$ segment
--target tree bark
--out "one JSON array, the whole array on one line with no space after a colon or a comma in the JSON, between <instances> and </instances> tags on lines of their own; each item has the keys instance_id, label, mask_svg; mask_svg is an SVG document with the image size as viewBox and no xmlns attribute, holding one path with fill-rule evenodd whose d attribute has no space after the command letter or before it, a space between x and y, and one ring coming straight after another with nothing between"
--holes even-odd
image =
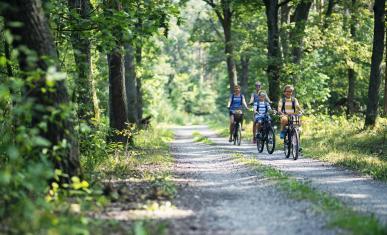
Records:
<instances>
[{"instance_id":1,"label":"tree bark","mask_svg":"<svg viewBox=\"0 0 387 235\"><path fill-rule=\"evenodd\" d=\"M246 56L241 56L241 80L240 78L241 85L241 89L242 93L247 94L248 90L248 82L249 64L250 58Z\"/></svg>"},{"instance_id":2,"label":"tree bark","mask_svg":"<svg viewBox=\"0 0 387 235\"><path fill-rule=\"evenodd\" d=\"M69 98L64 80L56 81L53 90L49 89L45 92L43 90L46 86L46 78L45 73L50 66L58 67L58 59L52 36L40 0L23 0L3 1L1 2L8 4L9 8L4 11L4 17L7 27L14 36L13 46L17 48L20 46L24 46L36 52L37 60L32 62L28 57L24 50L20 50L18 58L20 69L27 74L30 72L42 71L38 81L30 81L26 80L26 90L24 95L28 98L33 100L34 106L31 114L32 118L31 126L39 130L40 135L50 141L53 146L61 144L65 140L69 145L60 151L50 152L51 160L54 164L55 168L60 169L70 177L62 178L61 181L66 182L70 181L71 176L79 176L81 172L79 160L79 151L78 142L74 135L75 132L71 118L63 118L59 114L47 120L47 128L42 128L41 122L48 116L53 116L51 108L58 107L69 104ZM12 27L12 22L22 22L22 27ZM27 80L27 75L23 77Z\"/></svg>"},{"instance_id":3,"label":"tree bark","mask_svg":"<svg viewBox=\"0 0 387 235\"><path fill-rule=\"evenodd\" d=\"M124 49L122 45L122 36L118 27L114 27L112 30L113 35L115 39L115 47L109 52L107 56L109 72L109 115L110 127L114 133L111 133L110 140L115 142L119 142L126 143L127 137L116 132L121 132L127 128L126 124L128 121L127 98L126 96L125 81L124 54ZM107 9L118 11L122 10L122 4L118 1L107 1ZM110 10L105 12L106 17L110 17L112 13Z\"/></svg>"},{"instance_id":4,"label":"tree bark","mask_svg":"<svg viewBox=\"0 0 387 235\"><path fill-rule=\"evenodd\" d=\"M289 56L289 34L287 30L285 29L285 25L289 24L290 22L289 20L290 8L288 5L288 3L285 4L280 7L280 22L281 26L280 35L280 40L282 48L282 55L284 59L288 58Z\"/></svg>"},{"instance_id":5,"label":"tree bark","mask_svg":"<svg viewBox=\"0 0 387 235\"><path fill-rule=\"evenodd\" d=\"M324 24L323 28L325 29L328 28L330 21L329 23L330 19L331 14L332 15L335 3L335 1L333 0L329 0L328 3L327 11L326 11Z\"/></svg>"},{"instance_id":6,"label":"tree bark","mask_svg":"<svg viewBox=\"0 0 387 235\"><path fill-rule=\"evenodd\" d=\"M125 87L124 61L122 46L117 45L108 55L109 77L109 114L110 126L113 130L117 131L121 131L126 129L127 116L127 101ZM115 133L113 133L111 137L112 141L125 143L127 139L125 136Z\"/></svg>"},{"instance_id":7,"label":"tree bark","mask_svg":"<svg viewBox=\"0 0 387 235\"><path fill-rule=\"evenodd\" d=\"M142 78L139 76L137 76L137 84L136 88L137 94L137 112L139 123L143 118L143 102L142 83ZM136 58L136 66L139 67L142 65L142 45L137 45L136 48L135 56ZM139 20L135 27L137 28L137 30L141 32L142 28L142 21L140 18Z\"/></svg>"},{"instance_id":8,"label":"tree bark","mask_svg":"<svg viewBox=\"0 0 387 235\"><path fill-rule=\"evenodd\" d=\"M383 113L386 118L387 116L387 29L385 29L385 36L386 34L385 41L385 65L384 82L384 106Z\"/></svg>"},{"instance_id":9,"label":"tree bark","mask_svg":"<svg viewBox=\"0 0 387 235\"><path fill-rule=\"evenodd\" d=\"M356 74L353 68L349 68L348 71L348 84L347 105L347 115L352 115L354 112L354 106L355 92L356 78ZM350 30L351 38L356 41L356 17L357 9L356 4L357 6L356 0L352 0L351 11Z\"/></svg>"},{"instance_id":10,"label":"tree bark","mask_svg":"<svg viewBox=\"0 0 387 235\"><path fill-rule=\"evenodd\" d=\"M264 0L266 11L268 30L268 66L267 71L269 83L269 96L272 101L276 104L278 100L280 93L280 72L282 64L281 54L281 50L279 44L279 39L278 16L278 0Z\"/></svg>"},{"instance_id":11,"label":"tree bark","mask_svg":"<svg viewBox=\"0 0 387 235\"><path fill-rule=\"evenodd\" d=\"M132 46L126 43L125 48L125 84L127 100L128 120L129 123L136 124L138 123L138 109L137 104L138 100L137 95L137 86L135 66L135 54L134 50Z\"/></svg>"},{"instance_id":12,"label":"tree bark","mask_svg":"<svg viewBox=\"0 0 387 235\"><path fill-rule=\"evenodd\" d=\"M375 125L378 109L379 91L381 80L381 63L383 59L384 44L385 16L385 0L375 0L374 7L374 29L373 46L371 67L369 87L368 90L368 99L366 117L365 122L365 126L369 127L369 126L373 127Z\"/></svg>"},{"instance_id":13,"label":"tree bark","mask_svg":"<svg viewBox=\"0 0 387 235\"><path fill-rule=\"evenodd\" d=\"M77 31L75 30L71 32L71 43L73 47L74 52L75 64L77 69L78 75L75 81L76 85L75 87L76 101L78 105L78 114L79 118L85 120L91 125L92 118L99 116L99 110L98 106L94 101L95 90L94 85L92 79L91 60L90 41L87 36L84 35L82 31ZM68 0L68 6L70 11L76 14L83 20L87 20L90 16L91 8L91 4L89 0Z\"/></svg>"},{"instance_id":14,"label":"tree bark","mask_svg":"<svg viewBox=\"0 0 387 235\"><path fill-rule=\"evenodd\" d=\"M302 54L302 48L305 28L312 2L311 0L301 0L299 4L297 6L293 17L295 24L295 26L290 36L291 37L292 47L292 62L296 64L299 64L301 60Z\"/></svg>"},{"instance_id":15,"label":"tree bark","mask_svg":"<svg viewBox=\"0 0 387 235\"><path fill-rule=\"evenodd\" d=\"M220 6L216 5L213 0L203 0L207 3L213 8L222 26L224 34L225 51L227 67L227 72L229 81L230 89L231 94L234 89L234 87L237 83L237 77L236 66L234 58L234 51L232 39L232 20L233 14L230 3L230 0L220 0Z\"/></svg>"}]
</instances>

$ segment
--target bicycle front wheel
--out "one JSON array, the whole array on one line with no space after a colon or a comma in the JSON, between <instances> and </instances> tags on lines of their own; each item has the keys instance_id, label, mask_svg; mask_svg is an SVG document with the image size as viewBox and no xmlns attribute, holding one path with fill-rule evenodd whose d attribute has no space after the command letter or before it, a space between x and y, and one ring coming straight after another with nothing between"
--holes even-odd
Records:
<instances>
[{"instance_id":1,"label":"bicycle front wheel","mask_svg":"<svg viewBox=\"0 0 387 235\"><path fill-rule=\"evenodd\" d=\"M242 133L242 128L240 123L239 122L237 136L238 136L237 141L238 146L242 145L241 144L242 135L241 131Z\"/></svg>"},{"instance_id":2,"label":"bicycle front wheel","mask_svg":"<svg viewBox=\"0 0 387 235\"><path fill-rule=\"evenodd\" d=\"M264 140L262 136L262 133L258 133L256 138L257 148L258 152L261 153L263 151L264 147Z\"/></svg>"},{"instance_id":3,"label":"bicycle front wheel","mask_svg":"<svg viewBox=\"0 0 387 235\"><path fill-rule=\"evenodd\" d=\"M275 134L274 129L270 126L267 131L266 143L266 147L269 154L272 154L274 152L275 148Z\"/></svg>"},{"instance_id":4,"label":"bicycle front wheel","mask_svg":"<svg viewBox=\"0 0 387 235\"><path fill-rule=\"evenodd\" d=\"M287 131L284 138L284 153L286 158L289 158L290 156L291 142L290 144L291 138L291 137L288 131Z\"/></svg>"},{"instance_id":5,"label":"bicycle front wheel","mask_svg":"<svg viewBox=\"0 0 387 235\"><path fill-rule=\"evenodd\" d=\"M291 149L292 155L294 160L297 160L299 156L299 146L300 148L299 142L300 144L299 137L299 133L297 129L293 129L292 133L291 142Z\"/></svg>"}]
</instances>

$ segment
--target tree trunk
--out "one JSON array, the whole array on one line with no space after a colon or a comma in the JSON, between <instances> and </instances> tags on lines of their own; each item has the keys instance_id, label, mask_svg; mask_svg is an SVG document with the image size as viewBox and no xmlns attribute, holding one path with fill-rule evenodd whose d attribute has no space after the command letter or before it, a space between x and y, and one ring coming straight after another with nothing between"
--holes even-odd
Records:
<instances>
[{"instance_id":1,"label":"tree trunk","mask_svg":"<svg viewBox=\"0 0 387 235\"><path fill-rule=\"evenodd\" d=\"M34 72L39 69L43 71L38 81L26 81L26 87L25 96L34 101L34 106L31 114L32 118L31 124L33 128L37 128L42 136L51 142L53 146L62 144L63 141L67 141L68 147L64 148L60 151L51 152L51 160L53 161L55 168L60 169L70 177L62 178L61 181L70 181L71 176L79 176L81 172L79 160L79 151L78 142L74 135L75 132L71 118L62 118L60 113L52 118L46 120L47 128L42 127L41 123L47 116L52 117L52 111L48 108L53 107L58 107L69 104L69 98L64 80L56 81L52 91L50 88L43 91L46 86L46 77L44 73L50 66L58 66L56 50L40 0L14 0L12 1L2 1L8 4L9 8L4 11L4 18L6 22L6 26L14 36L13 46L16 48L20 46L24 46L36 52L37 58L36 62L31 63L25 50L20 50L18 59L20 68L23 72ZM12 27L12 22L22 22L22 27ZM48 57L53 60L47 60Z\"/></svg>"},{"instance_id":2,"label":"tree trunk","mask_svg":"<svg viewBox=\"0 0 387 235\"><path fill-rule=\"evenodd\" d=\"M124 59L122 53L122 49L119 45L108 54L109 78L109 113L110 127L115 131L121 131L126 129L127 115L127 101L125 88L125 84L124 63ZM111 137L112 141L125 143L127 138L117 133L113 133Z\"/></svg>"},{"instance_id":3,"label":"tree trunk","mask_svg":"<svg viewBox=\"0 0 387 235\"><path fill-rule=\"evenodd\" d=\"M140 123L143 118L143 102L142 83L142 78L139 76L137 76L137 85L136 89L137 93L137 109L138 121L139 119ZM136 47L136 51L135 55L136 59L136 66L139 67L142 65L142 47L141 45L137 45ZM142 22L140 18L139 21L136 25L137 30L141 32L142 28Z\"/></svg>"},{"instance_id":4,"label":"tree trunk","mask_svg":"<svg viewBox=\"0 0 387 235\"><path fill-rule=\"evenodd\" d=\"M289 56L289 33L286 29L285 26L289 24L290 23L289 18L290 8L288 5L288 3L285 4L280 7L280 19L281 25L280 36L280 40L282 48L282 54L284 59L288 58Z\"/></svg>"},{"instance_id":5,"label":"tree trunk","mask_svg":"<svg viewBox=\"0 0 387 235\"><path fill-rule=\"evenodd\" d=\"M216 14L220 23L221 23L223 29L224 35L225 50L227 67L227 72L229 81L230 91L233 94L234 87L237 83L237 76L236 65L234 59L234 51L232 39L232 20L233 14L231 6L230 0L221 0L219 5L216 5L214 1L210 0L203 0L212 7Z\"/></svg>"},{"instance_id":6,"label":"tree trunk","mask_svg":"<svg viewBox=\"0 0 387 235\"><path fill-rule=\"evenodd\" d=\"M248 81L249 63L249 57L245 56L241 56L241 80L240 78L241 85L241 89L242 93L247 94L248 90Z\"/></svg>"},{"instance_id":7,"label":"tree trunk","mask_svg":"<svg viewBox=\"0 0 387 235\"><path fill-rule=\"evenodd\" d=\"M127 100L128 122L133 124L137 124L138 122L137 104L138 100L137 95L137 85L136 78L135 63L135 59L134 50L132 46L126 43L125 48L125 84Z\"/></svg>"},{"instance_id":8,"label":"tree trunk","mask_svg":"<svg viewBox=\"0 0 387 235\"><path fill-rule=\"evenodd\" d=\"M324 27L323 27L324 29L328 28L330 21L329 23L330 19L331 14L332 15L335 3L335 0L329 0L328 3L327 11L326 12L325 16Z\"/></svg>"},{"instance_id":9,"label":"tree trunk","mask_svg":"<svg viewBox=\"0 0 387 235\"><path fill-rule=\"evenodd\" d=\"M231 12L229 8L225 8L227 9L223 9L224 15L223 26L225 41L225 50L227 66L227 70L229 81L230 88L230 92L232 93L234 89L234 87L237 83L236 65L233 56L234 56L233 51L233 46L231 28L232 30L232 23Z\"/></svg>"},{"instance_id":10,"label":"tree trunk","mask_svg":"<svg viewBox=\"0 0 387 235\"><path fill-rule=\"evenodd\" d=\"M292 48L292 62L296 64L299 64L301 60L302 54L302 48L305 28L312 2L311 0L302 0L297 6L293 17L295 24L295 26L290 36L291 36Z\"/></svg>"},{"instance_id":11,"label":"tree trunk","mask_svg":"<svg viewBox=\"0 0 387 235\"><path fill-rule=\"evenodd\" d=\"M280 93L280 72L282 63L281 58L281 52L279 44L278 14L278 0L265 0L264 3L265 3L267 20L268 30L268 66L267 71L269 83L269 96L272 101L276 104L278 100Z\"/></svg>"},{"instance_id":12,"label":"tree trunk","mask_svg":"<svg viewBox=\"0 0 387 235\"><path fill-rule=\"evenodd\" d=\"M78 75L75 81L76 85L75 87L76 101L78 105L78 114L79 118L88 121L91 125L91 120L97 116L99 111L98 106L96 108L93 101L95 90L92 80L91 62L90 41L88 37L84 35L82 31L75 30L71 32L71 41L73 48L74 52L75 64L77 69ZM69 10L78 15L81 19L85 20L89 18L91 9L91 4L89 0L68 0L68 4Z\"/></svg>"},{"instance_id":13,"label":"tree trunk","mask_svg":"<svg viewBox=\"0 0 387 235\"><path fill-rule=\"evenodd\" d=\"M368 93L368 99L366 117L365 122L365 126L374 126L376 121L377 113L378 109L379 91L381 80L381 63L383 58L384 42L384 33L385 27L384 23L385 19L385 0L375 0L374 7L374 29L373 46L371 67L370 78Z\"/></svg>"},{"instance_id":14,"label":"tree trunk","mask_svg":"<svg viewBox=\"0 0 387 235\"><path fill-rule=\"evenodd\" d=\"M387 117L387 29L385 29L385 36L386 34L385 41L385 66L384 83L384 107L383 112L385 117Z\"/></svg>"},{"instance_id":15,"label":"tree trunk","mask_svg":"<svg viewBox=\"0 0 387 235\"><path fill-rule=\"evenodd\" d=\"M7 73L8 77L12 77L13 75L13 73L11 65L11 55L9 45L7 41L5 39L4 41L4 48L6 61L6 65Z\"/></svg>"},{"instance_id":16,"label":"tree trunk","mask_svg":"<svg viewBox=\"0 0 387 235\"><path fill-rule=\"evenodd\" d=\"M349 68L348 71L348 84L347 105L347 115L352 115L354 112L354 106L355 92L356 78L356 74L353 68ZM351 11L350 30L351 38L356 41L356 12L357 14L356 0L352 0Z\"/></svg>"}]
</instances>

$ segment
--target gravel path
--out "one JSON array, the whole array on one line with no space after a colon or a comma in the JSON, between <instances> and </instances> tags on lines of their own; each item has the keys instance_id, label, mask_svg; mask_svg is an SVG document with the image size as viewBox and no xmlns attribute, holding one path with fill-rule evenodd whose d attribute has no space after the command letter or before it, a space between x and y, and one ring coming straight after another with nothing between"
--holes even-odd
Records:
<instances>
[{"instance_id":1,"label":"gravel path","mask_svg":"<svg viewBox=\"0 0 387 235\"><path fill-rule=\"evenodd\" d=\"M227 144L223 138L218 138L205 126L187 126L174 129L176 138L171 145L171 152L177 161L174 168L178 187L178 195L174 203L180 210L191 211L190 215L175 219L171 221L170 233L175 234L315 234L335 234L336 232L326 228L327 216L312 209L312 205L308 202L291 200L283 193L277 187L273 182L252 172L247 167L232 160L229 150L236 148ZM196 131L201 132L207 136L212 136L214 141L220 143L215 145L209 145L193 142L192 133ZM244 146L237 151L252 151L252 146Z\"/></svg>"},{"instance_id":2,"label":"gravel path","mask_svg":"<svg viewBox=\"0 0 387 235\"><path fill-rule=\"evenodd\" d=\"M341 200L349 206L362 213L374 214L382 223L387 224L387 184L380 181L374 180L370 177L364 176L354 171L335 166L329 163L302 157L295 161L291 159L285 159L283 151L278 150L282 148L282 143L277 143L276 151L271 155L267 154L266 150L262 153L258 153L255 145L246 143L240 146L234 146L227 143L225 138L220 138L206 126L195 126L196 131L200 132L202 135L207 136L220 148L227 149L237 152L243 153L247 155L255 156L264 164L273 166L292 175L301 180L306 180L310 182L312 186L322 191L328 192Z\"/></svg>"}]
</instances>

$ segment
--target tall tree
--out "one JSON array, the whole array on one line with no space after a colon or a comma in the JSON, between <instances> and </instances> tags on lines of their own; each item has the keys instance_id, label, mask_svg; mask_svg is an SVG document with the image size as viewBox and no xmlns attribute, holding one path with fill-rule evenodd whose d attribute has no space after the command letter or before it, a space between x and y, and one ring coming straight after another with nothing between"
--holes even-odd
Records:
<instances>
[{"instance_id":1,"label":"tall tree","mask_svg":"<svg viewBox=\"0 0 387 235\"><path fill-rule=\"evenodd\" d=\"M373 45L371 66L370 79L368 91L368 98L366 116L365 122L365 126L374 126L375 124L378 111L379 91L380 86L381 82L381 64L383 59L384 43L385 17L385 0L375 0L373 10L374 8L374 28Z\"/></svg>"},{"instance_id":2,"label":"tall tree","mask_svg":"<svg viewBox=\"0 0 387 235\"><path fill-rule=\"evenodd\" d=\"M250 59L248 55L241 55L240 62L241 72L240 81L241 89L243 93L247 94L248 88L248 83L249 65Z\"/></svg>"},{"instance_id":3,"label":"tall tree","mask_svg":"<svg viewBox=\"0 0 387 235\"><path fill-rule=\"evenodd\" d=\"M273 102L277 103L280 93L280 71L282 66L281 49L279 43L279 35L278 16L278 12L280 5L278 4L278 0L264 0L266 11L268 31L268 64L267 71L269 83L269 97Z\"/></svg>"},{"instance_id":4,"label":"tall tree","mask_svg":"<svg viewBox=\"0 0 387 235\"><path fill-rule=\"evenodd\" d=\"M232 38L232 24L234 12L232 8L232 0L221 0L217 3L213 0L202 0L210 5L215 12L222 26L224 35L224 42L226 59L228 76L230 88L230 92L233 92L234 87L237 83L237 79L236 66L234 58L234 48Z\"/></svg>"},{"instance_id":5,"label":"tall tree","mask_svg":"<svg viewBox=\"0 0 387 235\"><path fill-rule=\"evenodd\" d=\"M115 131L122 131L126 128L126 124L128 120L127 109L127 101L125 85L124 58L124 49L122 45L122 38L121 29L120 25L114 25L111 29L115 39L115 45L112 49L107 55L109 71L109 115L110 127ZM115 0L109 0L106 7L109 9L105 14L108 17L114 18L116 12L122 10L122 6L120 2ZM111 141L122 142L126 142L126 137L115 132L111 136ZM111 21L114 22L114 19Z\"/></svg>"},{"instance_id":6,"label":"tall tree","mask_svg":"<svg viewBox=\"0 0 387 235\"><path fill-rule=\"evenodd\" d=\"M383 110L384 116L387 116L387 29L385 29L385 36L386 34L385 41L385 65L384 82L384 101Z\"/></svg>"},{"instance_id":7,"label":"tall tree","mask_svg":"<svg viewBox=\"0 0 387 235\"><path fill-rule=\"evenodd\" d=\"M72 23L74 27L71 33L71 41L73 48L76 68L78 73L76 79L75 94L78 107L78 114L79 118L87 121L90 123L91 119L99 116L99 111L97 99L92 79L90 41L88 37L80 29L88 20L91 13L91 4L89 0L68 0L68 6L72 16L74 19Z\"/></svg>"},{"instance_id":8,"label":"tall tree","mask_svg":"<svg viewBox=\"0 0 387 235\"><path fill-rule=\"evenodd\" d=\"M326 13L325 14L325 19L323 28L325 29L328 28L330 21L330 16L332 15L334 7L336 3L335 0L328 0L328 4Z\"/></svg>"},{"instance_id":9,"label":"tall tree","mask_svg":"<svg viewBox=\"0 0 387 235\"><path fill-rule=\"evenodd\" d=\"M302 54L302 50L303 40L305 32L306 23L308 19L309 12L312 4L312 0L301 0L297 5L293 16L291 20L295 22L295 26L291 33L290 38L292 45L292 62L296 64L299 64L301 60Z\"/></svg>"},{"instance_id":10,"label":"tall tree","mask_svg":"<svg viewBox=\"0 0 387 235\"><path fill-rule=\"evenodd\" d=\"M354 113L354 105L355 93L356 75L355 71L353 67L349 67L351 68L348 68L348 83L347 104L347 114L349 115ZM357 5L356 0L352 0L351 2L350 13L350 34L353 41L356 40L356 30L357 24L356 19L357 9Z\"/></svg>"},{"instance_id":11,"label":"tall tree","mask_svg":"<svg viewBox=\"0 0 387 235\"><path fill-rule=\"evenodd\" d=\"M136 75L135 64L135 52L133 48L130 44L126 44L125 47L125 82L126 94L127 98L128 122L134 124L138 123L138 109L137 104L138 106L137 87Z\"/></svg>"},{"instance_id":12,"label":"tall tree","mask_svg":"<svg viewBox=\"0 0 387 235\"><path fill-rule=\"evenodd\" d=\"M45 89L47 78L45 74L49 67L54 66L59 70L56 50L50 30L40 0L22 0L6 1L2 0L3 4L8 6L3 13L6 22L6 26L14 36L13 44L14 48L20 48L18 58L20 69L25 73L24 77L26 84L24 95L34 101L34 107L32 111L32 119L31 126L38 129L41 135L51 142L54 145L58 145L66 141L70 144L60 152L51 155L52 160L56 168L60 169L70 177L80 175L81 171L79 160L79 151L78 142L74 135L75 131L72 122L70 118L64 119L58 114L54 115L51 110L52 108L70 104L65 81L61 80L55 82L53 89ZM39 79L32 82L28 81L28 73L40 70ZM31 60L24 47L34 51L37 56L36 61ZM47 127L45 128L41 123L45 116L54 117L47 120ZM20 21L21 25L13 23ZM61 179L67 181L69 178Z\"/></svg>"}]
</instances>

